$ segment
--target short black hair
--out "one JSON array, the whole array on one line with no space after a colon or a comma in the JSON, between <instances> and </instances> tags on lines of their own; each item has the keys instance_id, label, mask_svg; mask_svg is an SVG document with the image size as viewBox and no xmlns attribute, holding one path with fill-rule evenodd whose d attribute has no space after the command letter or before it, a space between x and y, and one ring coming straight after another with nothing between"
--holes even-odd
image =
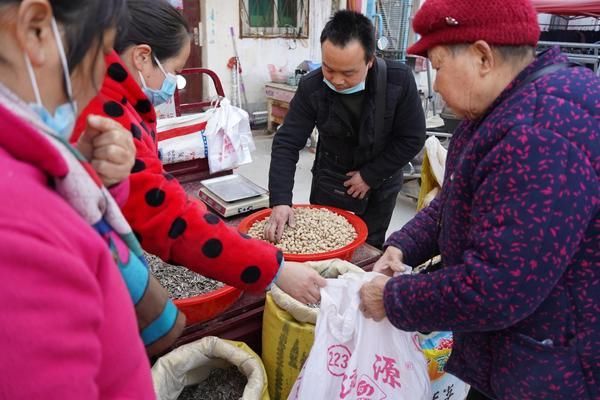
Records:
<instances>
[{"instance_id":1,"label":"short black hair","mask_svg":"<svg viewBox=\"0 0 600 400\"><path fill-rule=\"evenodd\" d=\"M96 46L96 58L100 53L105 31L110 28L116 27L118 31L125 29L127 17L126 0L49 0L55 19L62 27L65 33L65 50L70 73L82 62L89 50ZM21 0L0 0L0 6L21 3Z\"/></svg>"},{"instance_id":2,"label":"short black hair","mask_svg":"<svg viewBox=\"0 0 600 400\"><path fill-rule=\"evenodd\" d=\"M126 0L130 17L128 29L125 33L116 37L115 50L120 54L131 46L143 44L149 45L157 59L162 62L177 55L190 38L188 23L178 10L165 0Z\"/></svg>"},{"instance_id":3,"label":"short black hair","mask_svg":"<svg viewBox=\"0 0 600 400\"><path fill-rule=\"evenodd\" d=\"M375 34L374 27L370 19L358 12L347 10L341 10L336 12L330 20L326 24L321 34L320 41L322 45L327 39L333 44L340 47L344 47L353 40L358 40L361 44L365 52L365 59L368 63L375 55Z\"/></svg>"}]
</instances>

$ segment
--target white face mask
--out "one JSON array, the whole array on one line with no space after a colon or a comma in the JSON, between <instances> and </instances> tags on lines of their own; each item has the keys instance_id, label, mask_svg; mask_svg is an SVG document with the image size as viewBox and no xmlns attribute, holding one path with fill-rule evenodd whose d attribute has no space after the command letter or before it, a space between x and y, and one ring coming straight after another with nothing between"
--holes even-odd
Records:
<instances>
[{"instance_id":1,"label":"white face mask","mask_svg":"<svg viewBox=\"0 0 600 400\"><path fill-rule=\"evenodd\" d=\"M51 129L55 135L68 141L71 135L76 121L77 111L77 106L72 95L72 85L68 66L63 44L56 21L53 17L51 23L53 33L56 41L63 70L67 94L69 101L57 107L53 116L45 107L42 102L37 81L29 57L25 53L25 62L36 100L36 103L30 103L29 106L41 119L45 125Z\"/></svg>"}]
</instances>

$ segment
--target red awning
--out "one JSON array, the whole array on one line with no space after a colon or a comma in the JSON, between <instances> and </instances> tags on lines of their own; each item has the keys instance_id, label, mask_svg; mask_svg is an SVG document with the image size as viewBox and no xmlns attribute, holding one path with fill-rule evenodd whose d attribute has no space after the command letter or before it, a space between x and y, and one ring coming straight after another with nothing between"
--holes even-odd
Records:
<instances>
[{"instance_id":1,"label":"red awning","mask_svg":"<svg viewBox=\"0 0 600 400\"><path fill-rule=\"evenodd\" d=\"M560 15L581 16L587 15L600 17L600 1L596 0L530 0L538 12L554 14Z\"/></svg>"}]
</instances>

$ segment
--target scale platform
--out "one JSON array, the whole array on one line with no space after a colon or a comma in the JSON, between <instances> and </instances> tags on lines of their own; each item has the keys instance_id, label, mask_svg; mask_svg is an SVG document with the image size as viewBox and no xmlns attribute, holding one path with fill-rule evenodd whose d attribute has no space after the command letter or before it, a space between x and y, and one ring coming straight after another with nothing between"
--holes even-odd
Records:
<instances>
[{"instance_id":1,"label":"scale platform","mask_svg":"<svg viewBox=\"0 0 600 400\"><path fill-rule=\"evenodd\" d=\"M201 186L198 194L199 198L212 208L223 217L229 217L264 208L269 207L269 194L267 190L254 183L241 175L233 174L220 177L204 180L200 182Z\"/></svg>"}]
</instances>

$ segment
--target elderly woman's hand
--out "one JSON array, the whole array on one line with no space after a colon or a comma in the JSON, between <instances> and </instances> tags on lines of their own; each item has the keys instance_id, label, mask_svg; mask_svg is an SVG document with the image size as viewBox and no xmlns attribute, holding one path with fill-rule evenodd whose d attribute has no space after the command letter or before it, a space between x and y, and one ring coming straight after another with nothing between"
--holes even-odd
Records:
<instances>
[{"instance_id":1,"label":"elderly woman's hand","mask_svg":"<svg viewBox=\"0 0 600 400\"><path fill-rule=\"evenodd\" d=\"M402 273L406 271L406 266L403 262L403 254L401 250L393 246L388 246L385 251L383 255L378 259L373 268L373 271L381 273L387 275L391 277L396 273Z\"/></svg>"},{"instance_id":2,"label":"elderly woman's hand","mask_svg":"<svg viewBox=\"0 0 600 400\"><path fill-rule=\"evenodd\" d=\"M77 148L90 163L99 176L106 187L112 186L122 181L128 177L134 164L136 151L131 134L118 123L112 119L95 115L90 115L87 120L87 129L77 143Z\"/></svg>"},{"instance_id":3,"label":"elderly woman's hand","mask_svg":"<svg viewBox=\"0 0 600 400\"><path fill-rule=\"evenodd\" d=\"M375 321L379 321L385 318L386 314L384 306L383 295L385 286L390 277L384 276L378 276L366 283L361 287L359 295L361 300L360 309L365 317L374 319Z\"/></svg>"}]
</instances>

